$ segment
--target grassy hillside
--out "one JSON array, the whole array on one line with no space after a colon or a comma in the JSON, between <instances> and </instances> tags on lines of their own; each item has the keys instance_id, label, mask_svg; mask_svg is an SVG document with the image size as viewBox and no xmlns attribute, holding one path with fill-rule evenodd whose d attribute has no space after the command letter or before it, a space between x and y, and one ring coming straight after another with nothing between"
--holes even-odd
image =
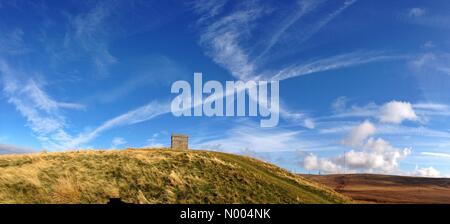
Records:
<instances>
[{"instance_id":1,"label":"grassy hillside","mask_svg":"<svg viewBox=\"0 0 450 224\"><path fill-rule=\"evenodd\" d=\"M0 156L0 203L107 203L109 198L120 197L123 201L133 203L338 203L349 202L347 198L326 187L320 185L270 164L246 157L215 152L201 151L175 151L164 149L152 149L152 150L76 151L56 153L41 153L22 155L6 155Z\"/></svg>"},{"instance_id":2,"label":"grassy hillside","mask_svg":"<svg viewBox=\"0 0 450 224\"><path fill-rule=\"evenodd\" d=\"M337 174L335 175L302 175L305 177L331 187L337 191L352 198L358 202L371 203L443 203L447 204L450 203L450 178L431 178L404 176L379 175L375 174Z\"/></svg>"}]
</instances>

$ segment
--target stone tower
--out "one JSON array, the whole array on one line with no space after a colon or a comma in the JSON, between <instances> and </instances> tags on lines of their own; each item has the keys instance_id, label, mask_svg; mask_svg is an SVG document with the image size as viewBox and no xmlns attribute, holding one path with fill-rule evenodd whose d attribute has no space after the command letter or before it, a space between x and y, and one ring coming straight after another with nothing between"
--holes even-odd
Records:
<instances>
[{"instance_id":1,"label":"stone tower","mask_svg":"<svg viewBox=\"0 0 450 224\"><path fill-rule=\"evenodd\" d=\"M188 150L188 137L187 135L173 134L172 133L171 140L171 149L176 150Z\"/></svg>"}]
</instances>

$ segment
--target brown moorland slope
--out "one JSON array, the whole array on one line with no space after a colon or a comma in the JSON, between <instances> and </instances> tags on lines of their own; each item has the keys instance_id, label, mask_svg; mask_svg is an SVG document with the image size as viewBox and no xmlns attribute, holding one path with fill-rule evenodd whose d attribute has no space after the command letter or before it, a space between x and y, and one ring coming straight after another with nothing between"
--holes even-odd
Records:
<instances>
[{"instance_id":1,"label":"brown moorland slope","mask_svg":"<svg viewBox=\"0 0 450 224\"><path fill-rule=\"evenodd\" d=\"M450 178L429 178L421 177L399 176L368 174L346 174L344 175L339 174L335 175L300 175L302 176L330 187L336 191L350 197L359 203L446 203L450 203Z\"/></svg>"}]
</instances>

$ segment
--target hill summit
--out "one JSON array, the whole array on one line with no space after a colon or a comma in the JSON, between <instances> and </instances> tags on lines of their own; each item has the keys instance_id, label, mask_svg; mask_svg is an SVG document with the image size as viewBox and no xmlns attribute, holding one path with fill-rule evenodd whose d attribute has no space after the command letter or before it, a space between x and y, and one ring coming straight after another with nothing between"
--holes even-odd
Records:
<instances>
[{"instance_id":1,"label":"hill summit","mask_svg":"<svg viewBox=\"0 0 450 224\"><path fill-rule=\"evenodd\" d=\"M342 203L349 202L348 198L328 188L282 169L271 164L247 157L216 152L193 150L186 151L163 149L130 149L126 150L88 150L18 155L0 155L0 203L107 203L110 198L121 198L122 201L130 203Z\"/></svg>"}]
</instances>

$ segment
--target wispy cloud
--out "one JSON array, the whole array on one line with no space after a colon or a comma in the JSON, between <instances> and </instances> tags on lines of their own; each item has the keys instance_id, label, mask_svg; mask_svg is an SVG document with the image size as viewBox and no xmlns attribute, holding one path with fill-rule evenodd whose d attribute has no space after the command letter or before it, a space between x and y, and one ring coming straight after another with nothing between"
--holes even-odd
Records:
<instances>
[{"instance_id":1,"label":"wispy cloud","mask_svg":"<svg viewBox=\"0 0 450 224\"><path fill-rule=\"evenodd\" d=\"M437 103L413 103L397 101L390 101L380 105L373 103L369 103L363 106L355 105L347 105L349 100L344 97L339 97L332 103L333 115L316 118L319 132L323 134L341 134L349 131L355 119L368 119L378 121L377 133L385 135L394 136L400 135L403 136L414 136L426 138L450 138L450 133L444 130L435 130L424 125L436 118L435 116L449 116L448 105ZM401 125L405 121L412 121L412 125Z\"/></svg>"},{"instance_id":2,"label":"wispy cloud","mask_svg":"<svg viewBox=\"0 0 450 224\"><path fill-rule=\"evenodd\" d=\"M30 51L30 49L26 47L24 40L24 33L22 29L16 28L11 31L6 31L2 30L0 34L0 54L13 55L20 55L26 53Z\"/></svg>"},{"instance_id":3,"label":"wispy cloud","mask_svg":"<svg viewBox=\"0 0 450 224\"><path fill-rule=\"evenodd\" d=\"M248 6L238 10L213 22L205 28L200 40L201 45L205 47L207 54L211 56L215 62L229 70L232 75L237 78L242 80L251 79L255 72L254 65L250 61L247 52L241 47L240 42L249 35L250 29L253 27L249 24L261 17L262 12L261 8L254 5L248 7Z\"/></svg>"},{"instance_id":4,"label":"wispy cloud","mask_svg":"<svg viewBox=\"0 0 450 224\"><path fill-rule=\"evenodd\" d=\"M66 130L66 117L62 115L62 110L67 109L81 109L85 106L74 103L59 102L53 99L32 79L22 79L19 77L27 77L19 71L13 69L5 61L0 61L0 75L3 86L3 93L7 96L8 100L27 120L27 124L36 135L37 139L40 141L44 148L58 150L79 147L89 142L97 137L105 131L119 126L130 125L150 120L156 116L170 112L170 107L169 103L163 103L153 102L130 111L107 121L90 132L78 134L77 136L70 135Z\"/></svg>"},{"instance_id":5,"label":"wispy cloud","mask_svg":"<svg viewBox=\"0 0 450 224\"><path fill-rule=\"evenodd\" d=\"M113 128L122 126L135 124L147 121L152 119L160 115L165 114L170 112L170 107L169 103L160 103L155 101L148 104L127 112L123 114L111 119L106 121L96 128L91 131L84 133L79 134L78 136L68 141L68 147L75 147L89 142L97 137L102 133Z\"/></svg>"},{"instance_id":6,"label":"wispy cloud","mask_svg":"<svg viewBox=\"0 0 450 224\"><path fill-rule=\"evenodd\" d=\"M439 103L435 103L429 102L427 103L419 103L413 104L413 107L417 109L431 110L440 111L448 111L450 108L450 106L445 104Z\"/></svg>"},{"instance_id":7,"label":"wispy cloud","mask_svg":"<svg viewBox=\"0 0 450 224\"><path fill-rule=\"evenodd\" d=\"M285 21L280 22L280 26L276 29L272 36L268 40L266 45L262 51L255 60L256 61L260 58L266 55L279 40L286 31L296 22L305 15L313 11L316 7L322 3L322 1L318 1L304 0L306 1L301 1L297 2L297 4L295 12L291 15L286 18ZM307 35L312 37L313 32ZM316 31L320 29L320 27L316 27ZM322 24L321 27L324 25L326 24Z\"/></svg>"},{"instance_id":8,"label":"wispy cloud","mask_svg":"<svg viewBox=\"0 0 450 224\"><path fill-rule=\"evenodd\" d=\"M274 71L269 70L255 62L270 50L271 50L281 37L286 34L287 29L303 16L316 8L321 2L306 1L302 1L298 3L299 10L284 22L280 22L273 35L266 41L262 51L258 56L252 57L251 50L255 47L247 41L254 37L252 32L258 25L258 20L266 15L268 10L264 7L262 3L238 4L231 13L220 17L208 20L210 25L205 26L199 41L208 54L215 62L228 70L235 78L243 80L256 79L262 78L276 80L282 80L308 74L337 69L379 61L397 59L402 56L387 55L381 52L353 52L296 64L286 65L281 68ZM346 0L342 7L331 13L314 24L313 28L307 31L304 39L308 39L337 16L350 6L356 2L356 0ZM201 14L203 12L198 10L196 11Z\"/></svg>"},{"instance_id":9,"label":"wispy cloud","mask_svg":"<svg viewBox=\"0 0 450 224\"><path fill-rule=\"evenodd\" d=\"M60 108L69 109L84 109L85 105L75 103L59 102L49 97L47 93L43 91L41 87L35 81L31 79L26 84L20 91L20 95L25 95L30 98L31 101L35 103L35 104L39 109L43 110L48 113L56 113ZM10 80L6 82L12 82Z\"/></svg>"},{"instance_id":10,"label":"wispy cloud","mask_svg":"<svg viewBox=\"0 0 450 224\"><path fill-rule=\"evenodd\" d=\"M279 113L281 117L282 118L297 126L302 126L309 129L313 129L315 128L315 124L314 119L309 116L305 113L293 110L289 108L285 104L281 104L279 108Z\"/></svg>"},{"instance_id":11,"label":"wispy cloud","mask_svg":"<svg viewBox=\"0 0 450 224\"><path fill-rule=\"evenodd\" d=\"M310 144L305 141L300 141L299 136L301 132L279 128L273 129L260 129L258 125L246 122L246 125L242 125L238 127L235 127L225 133L225 135L219 139L207 140L194 143L192 147L202 149L209 149L232 152L239 152L247 150L253 150L257 152L279 151L288 150L294 150L305 149Z\"/></svg>"},{"instance_id":12,"label":"wispy cloud","mask_svg":"<svg viewBox=\"0 0 450 224\"><path fill-rule=\"evenodd\" d=\"M377 133L381 135L396 136L412 136L424 138L429 138L433 139L437 138L450 139L450 132L428 128L423 126L413 127L406 126L402 125L392 124L378 124ZM325 122L317 122L316 125L318 130L320 134L335 135L340 135L349 131L350 131L354 124L354 122L344 121L336 121L334 122L329 121ZM433 146L437 146L441 144L437 142L431 144ZM442 146L449 146L447 144Z\"/></svg>"},{"instance_id":13,"label":"wispy cloud","mask_svg":"<svg viewBox=\"0 0 450 224\"><path fill-rule=\"evenodd\" d=\"M422 126L416 127L412 127L393 125L380 125L379 129L379 133L381 134L392 135L403 135L420 137L439 138L446 138L446 139L450 138L450 132L443 131L439 130L436 130Z\"/></svg>"},{"instance_id":14,"label":"wispy cloud","mask_svg":"<svg viewBox=\"0 0 450 224\"><path fill-rule=\"evenodd\" d=\"M15 106L18 111L27 119L28 126L33 130L39 140L43 143L44 147L55 148L62 148L61 142L69 140L72 137L64 130L66 125L66 119L61 113L61 109L77 109L84 108L83 105L72 103L59 102L53 99L31 78L26 79L24 75L19 71L13 69L5 61L0 61L0 73L3 84L3 92L8 99L8 102Z\"/></svg>"},{"instance_id":15,"label":"wispy cloud","mask_svg":"<svg viewBox=\"0 0 450 224\"><path fill-rule=\"evenodd\" d=\"M394 123L398 121L408 120L417 121L421 123L426 123L429 119L430 116L450 116L450 107L446 104L430 102L423 102L417 103L403 102L394 100L381 105L376 104L372 102L362 106L354 104L352 105L347 105L348 103L345 98L339 97L332 103L332 107L339 107L338 108L334 108L333 115L320 119L332 119L353 118L364 117L368 118L370 117L379 119L385 121L390 121L386 123Z\"/></svg>"},{"instance_id":16,"label":"wispy cloud","mask_svg":"<svg viewBox=\"0 0 450 224\"><path fill-rule=\"evenodd\" d=\"M44 57L38 61L49 62L50 68L43 66L42 71L50 73L45 75L52 76L55 68L57 73L65 72L69 67L71 72L73 67L87 67L91 64L98 77L105 77L109 72L109 67L119 61L110 51L110 43L118 36L126 36L150 29L162 21L159 10L146 1L119 1L99 2L95 1L92 5L81 3L77 9L68 11L63 10L62 17L55 16L60 20L52 20L48 11L34 10L38 7L47 8L44 3L31 7L34 11L39 11L39 15L48 20L36 24L36 30L32 30L28 33L19 28L8 30L1 30L0 35L0 85L2 85L5 97L26 120L26 126L30 128L37 139L43 147L52 150L82 147L97 137L103 132L112 128L124 125L130 125L151 119L153 113L169 113L168 108L159 107L157 103L151 103L111 119L102 124L91 132L71 133L70 129L73 125L67 116L67 110L85 110L87 106L77 103L60 101L48 93L48 86L44 85L46 77L34 73L41 67L25 69L18 63L9 63L7 56L20 56L31 51L42 51L48 58ZM117 95L104 100L110 102L123 93L135 88L142 83L142 78L129 83L124 90L117 90ZM62 35L52 35L51 29L59 27L67 32ZM164 20L171 18L173 13L164 13ZM156 18L152 21L148 16L142 17L143 13L152 15ZM166 63L166 67L174 68L173 64ZM86 59L88 64L84 61L80 63L79 58ZM166 73L171 73L174 71L167 68ZM92 75L91 68L87 68L88 73ZM77 65L65 66L73 62ZM146 77L152 78L147 72ZM157 62L159 66L165 63ZM34 47L30 50L28 46ZM80 74L78 79L82 79Z\"/></svg>"},{"instance_id":17,"label":"wispy cloud","mask_svg":"<svg viewBox=\"0 0 450 224\"><path fill-rule=\"evenodd\" d=\"M188 4L193 10L202 15L203 16L199 19L198 23L201 24L207 20L208 20L220 14L223 9L223 8L227 2L227 0L193 0L195 1L188 2Z\"/></svg>"},{"instance_id":18,"label":"wispy cloud","mask_svg":"<svg viewBox=\"0 0 450 224\"><path fill-rule=\"evenodd\" d=\"M419 154L423 155L436 157L445 158L450 158L450 153L434 152L422 152Z\"/></svg>"},{"instance_id":19,"label":"wispy cloud","mask_svg":"<svg viewBox=\"0 0 450 224\"><path fill-rule=\"evenodd\" d=\"M116 4L115 2L98 2L91 10L85 13L81 13L75 16L69 16L69 20L72 28L66 34L65 45L68 46L72 40L77 43L86 51L90 54L93 63L97 70L98 74L105 75L108 73L108 67L118 61L117 58L112 55L109 50L108 43L109 34L105 24L108 18L112 13Z\"/></svg>"},{"instance_id":20,"label":"wispy cloud","mask_svg":"<svg viewBox=\"0 0 450 224\"><path fill-rule=\"evenodd\" d=\"M272 80L284 80L296 77L315 73L329 71L365 64L376 62L392 60L396 60L405 58L407 56L401 55L386 55L385 53L375 52L362 52L358 51L358 52L347 53L310 61L286 67L274 72L268 72L263 76Z\"/></svg>"},{"instance_id":21,"label":"wispy cloud","mask_svg":"<svg viewBox=\"0 0 450 224\"><path fill-rule=\"evenodd\" d=\"M277 25L267 41L263 41L267 44L263 48L262 52L252 61L259 65L263 65L275 60L279 57L293 53L302 49L301 46L312 37L318 33L331 22L353 4L357 2L356 0L345 0L340 7L331 11L324 16L323 17L311 19L314 11L325 10L326 1L304 0L306 1L297 1L297 7L291 15L285 16L283 12L282 20L277 22L278 26ZM275 45L278 43L283 41L287 43L285 45L281 44L278 46ZM305 23L301 20L309 21ZM267 55L270 51L270 56Z\"/></svg>"},{"instance_id":22,"label":"wispy cloud","mask_svg":"<svg viewBox=\"0 0 450 224\"><path fill-rule=\"evenodd\" d=\"M142 60L136 60L136 62L128 62L133 66L132 75L122 82L120 82L117 86L111 87L94 94L87 99L87 101L98 101L102 103L109 103L116 102L124 98L130 94L142 88L151 88L159 86L170 86L169 84L174 81L179 79L186 78L190 72L181 65L168 57L162 56L153 56L149 57L146 57Z\"/></svg>"},{"instance_id":23,"label":"wispy cloud","mask_svg":"<svg viewBox=\"0 0 450 224\"><path fill-rule=\"evenodd\" d=\"M344 4L340 7L320 20L315 24L314 25L311 29L304 33L304 34L301 40L300 41L302 42L308 39L315 34L331 21L334 19L349 7L354 4L357 0L345 0Z\"/></svg>"},{"instance_id":24,"label":"wispy cloud","mask_svg":"<svg viewBox=\"0 0 450 224\"><path fill-rule=\"evenodd\" d=\"M112 1L96 1L92 4L84 4L81 11L72 14L65 13L67 21L62 21L68 23L63 42L64 53L58 58L66 57L68 55L72 57L79 57L81 53L86 54L95 70L96 76L101 78L109 76L110 71L110 67L120 62L118 56L112 54L110 47L112 42L119 38L150 30L160 24L164 20L170 20L175 12L164 12L163 15L153 1L142 1L138 0L122 1ZM146 17L142 17L145 13ZM59 53L59 49L55 50Z\"/></svg>"},{"instance_id":25,"label":"wispy cloud","mask_svg":"<svg viewBox=\"0 0 450 224\"><path fill-rule=\"evenodd\" d=\"M267 52L272 49L283 35L286 35L287 30L303 16L313 11L321 4L321 1L299 1L298 4L299 9L276 28L274 33L265 43L262 53L255 57L252 53L253 46L249 42L254 36L252 35L253 29L258 26L258 20L269 14L267 8L263 3L257 2L227 6L233 8L232 12L224 15L220 14L223 4L218 7L212 16L200 8L195 11L200 14L201 21L208 20L208 23L201 23L200 27L203 29L200 39L200 43L205 49L208 55L217 63L229 71L236 79L245 80L256 80L260 79L273 80L283 80L309 74L338 69L374 62L397 59L403 56L397 56L387 55L381 52L353 52L315 60L307 62L288 65L276 70L268 70L263 66L259 66L255 62ZM313 29L308 30L306 39L313 35L356 1L345 1L342 7L323 18L315 24ZM280 108L280 115L286 119L303 123L303 127L314 128L314 123L312 119L308 118L302 113L293 112L286 108Z\"/></svg>"},{"instance_id":26,"label":"wispy cloud","mask_svg":"<svg viewBox=\"0 0 450 224\"><path fill-rule=\"evenodd\" d=\"M416 70L414 71L425 73L425 72L429 73L431 71L446 75L450 75L450 67L447 62L450 58L450 54L448 53L440 53L428 52L421 55L420 55L413 60L411 62L411 66Z\"/></svg>"}]
</instances>

